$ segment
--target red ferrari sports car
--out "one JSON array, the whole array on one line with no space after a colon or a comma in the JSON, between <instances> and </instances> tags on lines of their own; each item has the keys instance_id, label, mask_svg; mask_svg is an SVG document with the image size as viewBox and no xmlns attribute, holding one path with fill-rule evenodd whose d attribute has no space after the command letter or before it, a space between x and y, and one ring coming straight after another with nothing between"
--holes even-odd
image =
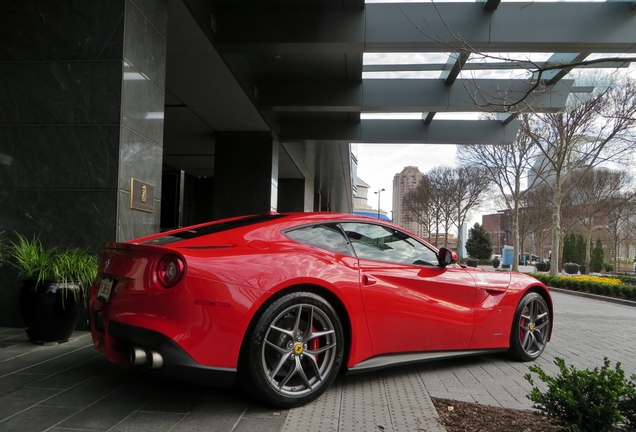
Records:
<instances>
[{"instance_id":1,"label":"red ferrari sports car","mask_svg":"<svg viewBox=\"0 0 636 432\"><path fill-rule=\"evenodd\" d=\"M539 358L551 336L553 308L548 288L534 278L522 274L466 268L457 264L457 254L446 248L437 249L398 226L365 217L335 213L265 214L220 220L124 242L106 244L90 299L90 325L94 344L111 362L136 365L154 372L216 386L231 386L237 381L268 404L290 408L314 400L327 389L341 369L349 373L432 359L506 351L521 362Z\"/></svg>"}]
</instances>

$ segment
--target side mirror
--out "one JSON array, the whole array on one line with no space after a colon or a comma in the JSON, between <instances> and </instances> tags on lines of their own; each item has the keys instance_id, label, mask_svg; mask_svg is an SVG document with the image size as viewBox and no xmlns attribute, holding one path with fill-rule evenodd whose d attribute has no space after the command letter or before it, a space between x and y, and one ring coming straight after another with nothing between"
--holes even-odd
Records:
<instances>
[{"instance_id":1,"label":"side mirror","mask_svg":"<svg viewBox=\"0 0 636 432\"><path fill-rule=\"evenodd\" d=\"M438 254L438 262L441 267L445 267L451 264L458 263L458 258L457 253L447 248L440 248Z\"/></svg>"}]
</instances>

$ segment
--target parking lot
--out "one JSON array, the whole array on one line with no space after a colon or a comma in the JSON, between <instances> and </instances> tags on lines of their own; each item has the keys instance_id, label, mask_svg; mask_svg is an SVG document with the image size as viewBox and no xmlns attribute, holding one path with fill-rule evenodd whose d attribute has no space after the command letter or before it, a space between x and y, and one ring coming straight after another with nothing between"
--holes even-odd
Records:
<instances>
[{"instance_id":1,"label":"parking lot","mask_svg":"<svg viewBox=\"0 0 636 432\"><path fill-rule=\"evenodd\" d=\"M93 348L88 332L76 332L70 342L53 346L30 345L22 329L0 328L0 431L231 431L397 431L444 431L437 425L436 414L428 396L453 399L518 409L530 409L532 403L525 397L530 387L524 379L528 364L511 362L503 355L480 356L426 363L365 374L344 376L319 400L307 406L288 411L275 409L257 403L239 391L220 391L156 379L135 369L111 365ZM567 363L582 369L600 366L606 355L613 363L620 362L628 375L636 373L636 344L632 341L636 327L636 307L553 292L555 307L555 327L552 341L538 362L549 372L555 372L554 357L564 358Z\"/></svg>"}]
</instances>

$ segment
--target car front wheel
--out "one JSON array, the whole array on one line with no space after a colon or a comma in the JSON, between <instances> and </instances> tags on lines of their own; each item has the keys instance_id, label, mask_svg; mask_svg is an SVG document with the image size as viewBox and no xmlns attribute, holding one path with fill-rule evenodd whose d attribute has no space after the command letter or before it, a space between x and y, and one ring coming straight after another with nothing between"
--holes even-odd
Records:
<instances>
[{"instance_id":1,"label":"car front wheel","mask_svg":"<svg viewBox=\"0 0 636 432\"><path fill-rule=\"evenodd\" d=\"M341 366L344 350L344 339L342 326L339 317L331 305L324 299L316 294L299 292L285 295L267 307L259 318L247 343L247 378L244 382L244 389L269 404L284 408L290 408L303 405L317 398L328 388L335 378Z\"/></svg>"},{"instance_id":2,"label":"car front wheel","mask_svg":"<svg viewBox=\"0 0 636 432\"><path fill-rule=\"evenodd\" d=\"M514 359L522 361L530 361L534 360L540 356L544 350L550 334L551 325L550 312L548 305L542 296L534 292L525 295L521 300L516 310L512 326L510 345L510 354Z\"/></svg>"}]
</instances>

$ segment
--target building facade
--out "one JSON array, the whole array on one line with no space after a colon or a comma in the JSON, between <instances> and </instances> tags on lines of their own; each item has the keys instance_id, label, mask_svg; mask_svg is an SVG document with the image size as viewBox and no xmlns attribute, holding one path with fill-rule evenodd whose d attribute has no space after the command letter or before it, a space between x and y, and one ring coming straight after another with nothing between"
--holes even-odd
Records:
<instances>
[{"instance_id":1,"label":"building facade","mask_svg":"<svg viewBox=\"0 0 636 432\"><path fill-rule=\"evenodd\" d=\"M368 195L370 187L367 183L357 177L357 183L354 198L354 204L353 213L355 214L377 218L383 220L390 221L391 219L387 216L387 212L379 208L375 208L368 203Z\"/></svg>"},{"instance_id":2,"label":"building facade","mask_svg":"<svg viewBox=\"0 0 636 432\"><path fill-rule=\"evenodd\" d=\"M418 167L412 166L407 166L399 173L395 174L393 181L393 196L392 200L393 216L393 220L397 225L401 226L422 237L426 237L427 228L416 222L410 220L404 206L404 195L415 188L419 182L425 175L419 171Z\"/></svg>"},{"instance_id":3,"label":"building facade","mask_svg":"<svg viewBox=\"0 0 636 432\"><path fill-rule=\"evenodd\" d=\"M482 221L481 223L484 229L490 236L493 249L493 255L502 256L503 246L512 245L513 240L512 235L512 222L509 212L498 212L498 213L482 215Z\"/></svg>"}]
</instances>

